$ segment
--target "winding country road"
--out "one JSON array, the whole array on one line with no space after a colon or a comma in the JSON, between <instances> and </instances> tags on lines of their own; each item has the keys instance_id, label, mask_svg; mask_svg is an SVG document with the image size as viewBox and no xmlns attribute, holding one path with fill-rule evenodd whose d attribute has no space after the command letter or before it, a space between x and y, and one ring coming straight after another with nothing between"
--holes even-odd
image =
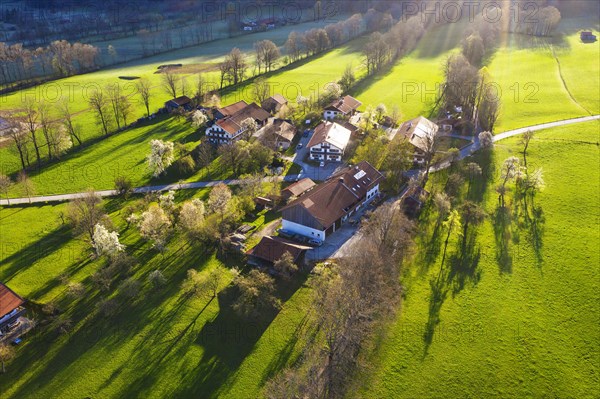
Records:
<instances>
[{"instance_id":1,"label":"winding country road","mask_svg":"<svg viewBox=\"0 0 600 399\"><path fill-rule=\"evenodd\" d=\"M593 115L591 116L581 117L529 126L508 131L495 135L493 139L495 142L523 134L527 131L537 131L562 126L587 122L595 120L600 120L600 115ZM133 189L133 193L145 193L155 191L162 191L186 189L194 189L211 187L221 183L229 185L238 185L241 180L231 179L229 180L193 182L189 183L176 183L164 185L137 187ZM58 195L39 196L28 198L24 198L0 199L0 206L66 201L82 197L87 193L84 192ZM465 158L481 148L478 138L476 136L472 143L462 148L460 152L461 159ZM103 190L95 192L102 197L108 197L117 195L116 190ZM286 181L294 181L303 175L289 175L281 178ZM447 162L432 168L432 171L443 169L448 166Z\"/></svg>"}]
</instances>

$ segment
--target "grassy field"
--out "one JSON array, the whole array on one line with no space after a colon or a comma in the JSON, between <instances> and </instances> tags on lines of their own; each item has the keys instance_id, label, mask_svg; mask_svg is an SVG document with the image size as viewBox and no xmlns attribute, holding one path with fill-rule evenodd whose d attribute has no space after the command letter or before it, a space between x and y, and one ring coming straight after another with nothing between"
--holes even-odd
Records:
<instances>
[{"instance_id":1,"label":"grassy field","mask_svg":"<svg viewBox=\"0 0 600 399\"><path fill-rule=\"evenodd\" d=\"M133 112L128 120L132 121L145 115L145 108L138 96L134 81L118 79L121 76L135 76L149 79L153 87L150 102L151 113L163 106L164 102L171 98L162 87L161 75L155 73L159 65L167 63L181 63L187 68L184 74L188 96L195 91L196 70L202 70L205 81L209 84L215 84L209 88L216 89L219 76L217 65L234 46L248 53L248 63L254 64L253 45L256 41L268 39L282 46L291 30L302 31L323 26L323 21L284 26L280 29L227 39L223 39L130 62L95 72L57 80L31 88L0 96L0 116L22 111L25 98L32 98L39 102L43 101L51 105L51 109L63 99L68 99L71 111L75 113L74 124L80 128L82 139L87 140L101 136L101 129L89 107L88 100L91 93L108 85L119 83L123 93L131 98ZM12 142L8 142L0 147L0 160L3 173L8 174L17 172L20 166L16 152L12 147ZM43 144L42 134L38 133L39 139ZM249 90L246 99L252 100ZM54 116L58 118L57 112Z\"/></svg>"},{"instance_id":2,"label":"grassy field","mask_svg":"<svg viewBox=\"0 0 600 399\"><path fill-rule=\"evenodd\" d=\"M517 137L498 143L488 167L483 167L489 178L473 191L490 215L476 231L474 244L469 252L469 262L450 266L447 278L438 279L441 259L440 246L432 246L431 241L435 212L424 211L420 221L419 251L404 276L405 294L401 316L395 321L371 358L375 365L374 372L364 378L365 385L355 396L407 398L436 397L597 397L600 356L600 313L596 305L600 299L599 270L600 174L599 123L589 123L537 132L527 156L529 168L543 168L546 188L536 196L535 203L540 211L529 224L513 219L508 227L510 237L498 230L498 222L494 220L498 199L494 189L499 177L499 168L503 160L510 156L522 157ZM449 266L453 264L458 244L456 235L448 246ZM444 174L435 174L430 189L437 191L446 178ZM502 243L509 248L509 257L499 257L499 247ZM476 158L485 166L483 155ZM512 210L517 205L509 200Z\"/></svg>"},{"instance_id":3,"label":"grassy field","mask_svg":"<svg viewBox=\"0 0 600 399\"><path fill-rule=\"evenodd\" d=\"M2 398L142 397L257 397L265 381L276 371L294 359L303 344L298 333L311 293L309 285L303 285L302 280L279 287L285 303L282 310L249 323L239 318L231 311L232 292L226 288L232 277L227 269L240 264L237 259L218 260L213 252L175 236L164 254L159 254L140 238L134 228L126 228L119 210L130 202L111 200L104 203L128 251L140 261L120 281L130 276L142 283L142 291L134 301L121 298L115 283L107 293L94 289L89 277L103 265L104 260L91 260L89 246L84 239L75 239L58 215L65 210L65 205L5 208L0 210L0 279L20 294L39 303L55 303L73 322L73 329L66 335L58 336L47 325L31 333L17 349L19 355L0 379ZM206 273L214 267L222 269L224 278L219 296L212 300L207 297L189 298L182 294L180 285L190 267ZM110 319L95 313L95 305L103 298L119 298L120 307ZM80 300L65 297L64 279L85 284L86 292ZM153 289L145 278L154 269L160 269L168 279L166 287ZM178 192L178 200L192 196L206 198L208 190ZM260 217L255 223L261 228L264 218Z\"/></svg>"},{"instance_id":4,"label":"grassy field","mask_svg":"<svg viewBox=\"0 0 600 399\"><path fill-rule=\"evenodd\" d=\"M100 141L81 150L69 154L59 161L45 167L38 172L31 173L30 178L34 185L36 195L78 192L84 191L89 188L100 189L109 189L114 188L114 181L117 176L127 176L135 186L141 186L153 182L158 183L166 179L152 179L151 173L147 166L145 158L150 153L150 140L159 139L171 141L179 141L186 144L191 149L200 141L200 134L188 123L183 120L163 117L154 120L142 126L127 130ZM13 189L13 196L23 196L22 188L16 184Z\"/></svg>"},{"instance_id":5,"label":"grassy field","mask_svg":"<svg viewBox=\"0 0 600 399\"><path fill-rule=\"evenodd\" d=\"M354 89L354 95L363 102L363 109L369 104L375 106L383 102L390 111L394 105L399 107L404 120L413 118L420 115L429 115L431 105L435 102L438 86L443 81L442 66L444 61L456 48L460 44L466 23L463 22L443 25L426 33L423 37L415 50L397 63L386 73L367 78Z\"/></svg>"}]
</instances>

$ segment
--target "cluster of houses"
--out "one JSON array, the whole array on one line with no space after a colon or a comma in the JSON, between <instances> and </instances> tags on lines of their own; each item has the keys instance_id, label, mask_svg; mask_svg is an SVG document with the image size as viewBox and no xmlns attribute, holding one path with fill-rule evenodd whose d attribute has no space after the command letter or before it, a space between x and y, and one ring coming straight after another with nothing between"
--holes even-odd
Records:
<instances>
[{"instance_id":1,"label":"cluster of houses","mask_svg":"<svg viewBox=\"0 0 600 399\"><path fill-rule=\"evenodd\" d=\"M305 252L313 246L318 246L350 220L354 214L362 209L380 195L380 184L384 177L373 165L364 161L352 166L347 166L319 184L306 177L282 190L280 197L287 204L281 209L282 223L279 236L264 236L260 242L246 253L249 263L258 266L270 267L288 251L297 263L302 263ZM247 137L245 120L252 118L258 128L253 134L267 146L284 151L290 147L299 132L291 121L274 117L288 102L282 95L276 94L263 101L260 105L242 100L221 108L201 108L207 115L210 121L206 130L206 138L216 146L230 143ZM323 109L323 120L316 126L307 146L309 159L319 162L341 162L350 141L360 130L356 121L360 118L357 110L363 103L347 95L333 101ZM423 165L440 127L425 117L421 116L405 122L397 129L396 136L407 140L414 147L413 160L416 165ZM419 210L428 194L422 188L414 187L405 194L404 207L408 214ZM182 107L188 111L192 103L189 99L180 97L164 104L169 109ZM274 204L268 199L259 198L261 206L270 207Z\"/></svg>"}]
</instances>

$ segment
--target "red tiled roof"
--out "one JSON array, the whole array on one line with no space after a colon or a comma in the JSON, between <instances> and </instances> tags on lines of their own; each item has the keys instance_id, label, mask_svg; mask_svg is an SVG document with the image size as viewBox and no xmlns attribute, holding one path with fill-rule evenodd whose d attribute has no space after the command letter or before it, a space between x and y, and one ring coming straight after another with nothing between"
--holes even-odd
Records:
<instances>
[{"instance_id":1,"label":"red tiled roof","mask_svg":"<svg viewBox=\"0 0 600 399\"><path fill-rule=\"evenodd\" d=\"M24 303L24 300L5 285L0 282L0 318L11 312L16 309Z\"/></svg>"},{"instance_id":2,"label":"red tiled roof","mask_svg":"<svg viewBox=\"0 0 600 399\"><path fill-rule=\"evenodd\" d=\"M247 255L253 256L269 262L273 263L281 258L285 252L290 252L295 262L305 250L310 249L310 247L300 245L282 238L265 236L261 240L256 246L246 252Z\"/></svg>"},{"instance_id":3,"label":"red tiled roof","mask_svg":"<svg viewBox=\"0 0 600 399\"><path fill-rule=\"evenodd\" d=\"M261 123L267 120L270 116L270 114L255 103L252 103L234 113L231 117L235 122L241 125L242 121L248 118L252 118L256 120Z\"/></svg>"},{"instance_id":4,"label":"red tiled roof","mask_svg":"<svg viewBox=\"0 0 600 399\"><path fill-rule=\"evenodd\" d=\"M344 114L348 114L352 111L357 110L362 104L361 102L351 96L347 95L340 99L334 100L326 109L338 111Z\"/></svg>"},{"instance_id":5,"label":"red tiled roof","mask_svg":"<svg viewBox=\"0 0 600 399\"><path fill-rule=\"evenodd\" d=\"M251 118L256 120L261 123L267 120L270 116L268 112L261 108L256 103L252 103L245 106L233 114L217 121L216 123L224 130L230 134L233 135L241 129L242 123L245 119ZM241 103L241 102L229 106L231 107Z\"/></svg>"},{"instance_id":6,"label":"red tiled roof","mask_svg":"<svg viewBox=\"0 0 600 399\"><path fill-rule=\"evenodd\" d=\"M232 118L224 118L226 119L221 119L216 122L217 125L221 127L224 131L232 135L236 134L241 128L241 126L235 122Z\"/></svg>"},{"instance_id":7,"label":"red tiled roof","mask_svg":"<svg viewBox=\"0 0 600 399\"><path fill-rule=\"evenodd\" d=\"M230 116L234 114L249 105L243 100L241 101L240 101L225 107L219 108L216 110L220 113L225 117Z\"/></svg>"}]
</instances>

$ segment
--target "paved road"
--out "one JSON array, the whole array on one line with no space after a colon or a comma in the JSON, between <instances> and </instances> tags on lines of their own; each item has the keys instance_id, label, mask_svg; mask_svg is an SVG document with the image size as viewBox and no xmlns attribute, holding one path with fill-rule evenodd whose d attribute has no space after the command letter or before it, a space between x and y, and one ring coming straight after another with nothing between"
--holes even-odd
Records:
<instances>
[{"instance_id":1,"label":"paved road","mask_svg":"<svg viewBox=\"0 0 600 399\"><path fill-rule=\"evenodd\" d=\"M300 178L309 177L314 180L323 180L330 176L342 164L336 163L327 163L324 168L313 166L302 162L307 152L306 144L311 136L302 138L303 149L299 150L295 157L289 159L302 167L303 171L298 175L289 175L281 178L286 181L294 181ZM496 142L504 139L522 134L529 130L535 131L573 124L587 122L595 120L600 120L600 115L588 116L530 126L508 131L495 135L493 139ZM211 187L217 184L222 183L229 185L238 185L241 181L234 179L229 180L195 182L178 184L176 183L165 185L138 187L134 189L134 193L145 193L153 191L162 191ZM58 202L79 198L86 193L74 193L69 194L42 196L28 198L0 199L0 205L12 205L33 203ZM465 158L481 148L478 138L476 136L472 143L464 147L460 152L461 159ZM115 190L103 190L96 193L102 197L113 196L117 194ZM449 163L443 163L432 168L431 171L435 171L448 167Z\"/></svg>"},{"instance_id":2,"label":"paved road","mask_svg":"<svg viewBox=\"0 0 600 399\"><path fill-rule=\"evenodd\" d=\"M195 182L185 183L177 183L162 185L138 187L133 189L133 193L140 194L151 192L159 192L172 190L189 189L197 189L201 188L212 187L220 183L228 185L239 185L241 181L236 179L230 179L228 180ZM5 199L0 200L0 205L12 205L35 203L56 202L60 202L80 198L87 193L74 193L68 194L40 196L29 198L16 198L8 200L10 203ZM102 197L117 196L117 190L102 190L94 192ZM289 181L296 181L301 175L288 175L284 177L279 177L280 180ZM266 182L271 180L266 177L262 180Z\"/></svg>"}]
</instances>

